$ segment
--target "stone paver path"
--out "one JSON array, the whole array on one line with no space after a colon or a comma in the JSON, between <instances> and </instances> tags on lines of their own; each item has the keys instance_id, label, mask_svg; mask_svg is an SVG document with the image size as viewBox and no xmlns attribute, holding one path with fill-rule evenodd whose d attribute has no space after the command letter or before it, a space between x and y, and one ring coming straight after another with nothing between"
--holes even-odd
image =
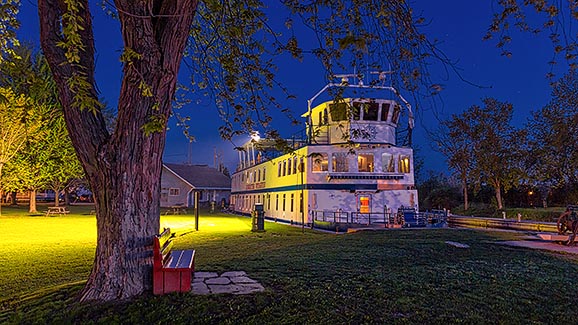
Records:
<instances>
[{"instance_id":1,"label":"stone paver path","mask_svg":"<svg viewBox=\"0 0 578 325\"><path fill-rule=\"evenodd\" d=\"M244 271L233 271L229 272L226 272L220 275L215 272L195 272L192 287L192 293L201 295L226 293L237 294L247 294L264 291L264 287L255 280L249 278Z\"/></svg>"}]
</instances>

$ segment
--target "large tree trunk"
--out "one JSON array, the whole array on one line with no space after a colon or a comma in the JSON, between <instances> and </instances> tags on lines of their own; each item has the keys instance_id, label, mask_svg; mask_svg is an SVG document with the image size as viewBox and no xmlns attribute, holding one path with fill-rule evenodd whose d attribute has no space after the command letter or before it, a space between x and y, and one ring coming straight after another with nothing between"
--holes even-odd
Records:
<instances>
[{"instance_id":1,"label":"large tree trunk","mask_svg":"<svg viewBox=\"0 0 578 325\"><path fill-rule=\"evenodd\" d=\"M56 80L68 130L94 195L97 218L97 247L93 268L80 299L104 301L130 298L150 288L152 284L152 236L159 232L161 159L166 135L165 131L175 90L179 66L197 4L197 0L166 0L146 1L116 0L125 48L135 55L129 56L130 62L125 62L123 81L119 98L116 128L110 135L100 110L94 77L94 48L91 18L87 0L75 1L66 3L62 0L39 0L42 47ZM64 48L58 43L66 41L61 29L70 23L63 15L67 4L79 7L81 29L77 29L83 46L78 63L68 62ZM69 80L82 75L88 83L80 91L71 88ZM80 99L87 108L79 109L79 92L86 95ZM150 89L152 96L143 94L143 84Z\"/></svg>"},{"instance_id":2,"label":"large tree trunk","mask_svg":"<svg viewBox=\"0 0 578 325\"><path fill-rule=\"evenodd\" d=\"M501 183L498 181L496 181L494 186L495 192L495 196L497 204L497 208L498 210L502 210L503 209L503 205L501 193Z\"/></svg>"}]
</instances>

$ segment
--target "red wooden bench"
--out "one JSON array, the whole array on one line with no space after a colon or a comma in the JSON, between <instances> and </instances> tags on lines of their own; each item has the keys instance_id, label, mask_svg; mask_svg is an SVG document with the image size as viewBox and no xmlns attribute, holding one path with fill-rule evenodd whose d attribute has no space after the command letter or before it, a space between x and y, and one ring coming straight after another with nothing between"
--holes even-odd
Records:
<instances>
[{"instance_id":1,"label":"red wooden bench","mask_svg":"<svg viewBox=\"0 0 578 325\"><path fill-rule=\"evenodd\" d=\"M194 272L194 260L195 250L172 250L174 233L172 235L169 228L165 228L162 233L154 236L153 253L154 257L153 268L153 294L158 295L173 292L187 292L191 290L192 273Z\"/></svg>"}]
</instances>

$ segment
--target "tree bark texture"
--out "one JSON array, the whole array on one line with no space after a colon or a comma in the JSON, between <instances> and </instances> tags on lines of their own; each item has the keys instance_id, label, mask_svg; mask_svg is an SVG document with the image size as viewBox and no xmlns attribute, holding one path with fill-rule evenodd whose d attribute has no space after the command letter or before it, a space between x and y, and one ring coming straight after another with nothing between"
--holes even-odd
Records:
<instances>
[{"instance_id":1,"label":"tree bark texture","mask_svg":"<svg viewBox=\"0 0 578 325\"><path fill-rule=\"evenodd\" d=\"M94 265L86 285L81 294L81 301L93 300L104 301L124 299L138 295L152 287L152 236L159 232L160 200L160 179L166 127L176 86L177 75L190 28L197 4L197 0L116 1L125 49L135 52L139 56L124 65L115 131L109 133L99 107L95 107L96 113L87 109L81 110L75 103L75 93L67 82L72 76L84 75L89 82L88 97L96 102L98 97L94 76L94 47L91 16L87 0L78 1L80 8L78 14L82 28L78 30L83 47L80 53L80 62L73 64L67 61L64 49L56 44L67 40L61 28L70 22L63 15L67 10L64 0L39 0L39 11L41 30L41 44L57 84L67 126L73 145L82 164L94 195L97 218L97 246ZM164 121L163 128L151 133L143 130L144 126L154 118ZM142 87L143 83L151 89L152 96L143 96Z\"/></svg>"}]
</instances>

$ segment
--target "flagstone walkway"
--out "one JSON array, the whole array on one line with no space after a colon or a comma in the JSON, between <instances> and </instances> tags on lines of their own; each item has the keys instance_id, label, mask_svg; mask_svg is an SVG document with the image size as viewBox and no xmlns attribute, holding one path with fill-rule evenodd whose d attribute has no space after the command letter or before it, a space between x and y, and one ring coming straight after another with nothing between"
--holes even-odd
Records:
<instances>
[{"instance_id":1,"label":"flagstone walkway","mask_svg":"<svg viewBox=\"0 0 578 325\"><path fill-rule=\"evenodd\" d=\"M249 294L264 291L264 287L255 280L249 278L244 271L232 271L223 273L220 275L215 272L195 272L192 287L192 293L200 295L215 294L227 293L234 294Z\"/></svg>"}]
</instances>

